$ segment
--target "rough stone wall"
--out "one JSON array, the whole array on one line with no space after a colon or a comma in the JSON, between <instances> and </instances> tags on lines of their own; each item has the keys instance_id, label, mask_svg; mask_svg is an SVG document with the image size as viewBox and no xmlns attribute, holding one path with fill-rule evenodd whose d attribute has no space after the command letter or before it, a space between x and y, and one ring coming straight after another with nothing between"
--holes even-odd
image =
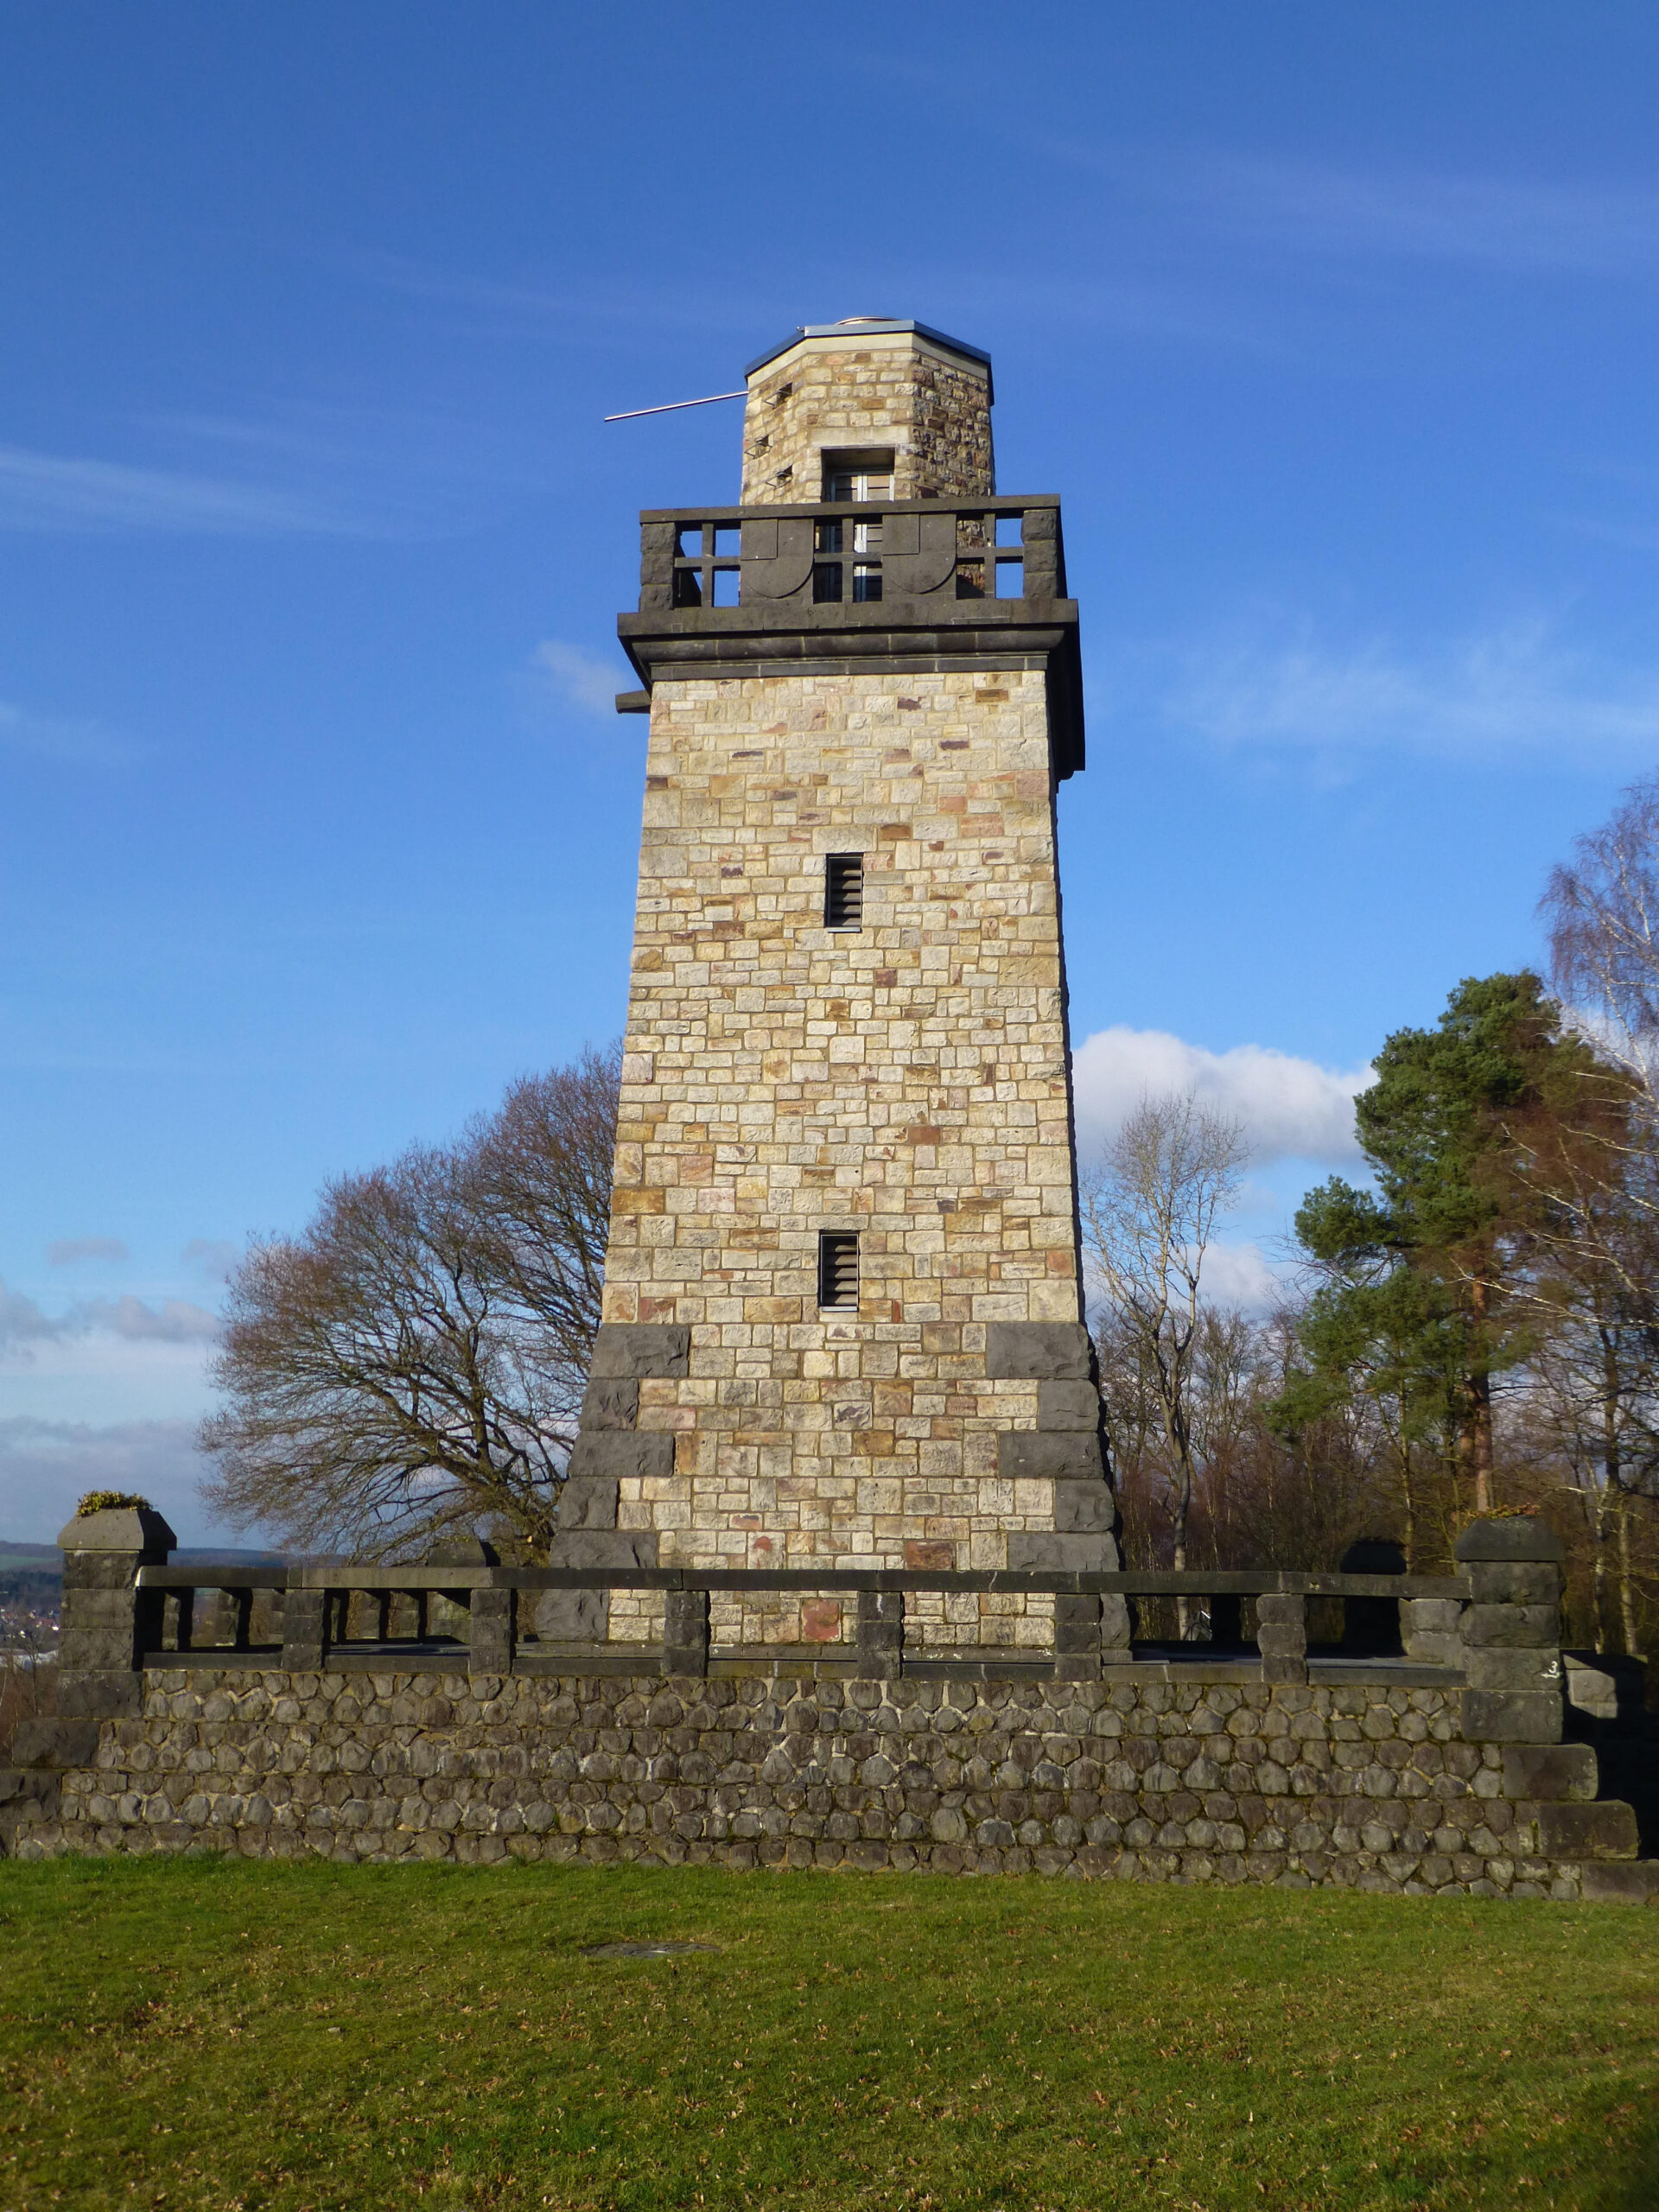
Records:
<instances>
[{"instance_id":1,"label":"rough stone wall","mask_svg":"<svg viewBox=\"0 0 1659 2212\"><path fill-rule=\"evenodd\" d=\"M689 1373L639 1382L638 1427L676 1435L673 1471L622 1479L618 1525L658 1532L663 1564L1005 1567L1011 1532L1054 1529L1052 1482L999 1474L996 1433L1038 1426L1039 1383L986 1377L988 1323L1078 1320L1080 1310L1053 814L1042 676L1014 673L776 677L658 683L652 703L640 878L605 1300L607 1322L690 1325ZM820 1312L816 1300L818 1235L839 1228L861 1236L858 1313ZM864 854L864 926L835 932L822 926L825 854ZM969 1599L969 1641L1047 1640L1047 1610L992 1597ZM778 1606L740 1640L788 1632ZM611 1633L629 1634L630 1601L617 1598ZM832 1608L807 1633L842 1635Z\"/></svg>"},{"instance_id":2,"label":"rough stone wall","mask_svg":"<svg viewBox=\"0 0 1659 2212\"><path fill-rule=\"evenodd\" d=\"M825 449L893 448L894 454L893 499L989 496L995 491L988 372L909 333L861 339L805 340L767 364L750 382L745 411L742 502L747 505L816 503L823 495L823 453Z\"/></svg>"},{"instance_id":3,"label":"rough stone wall","mask_svg":"<svg viewBox=\"0 0 1659 2212\"><path fill-rule=\"evenodd\" d=\"M1503 1747L1460 1741L1456 1693L1421 1688L1295 1688L1186 1684L937 1684L600 1677L508 1679L382 1672L305 1675L200 1670L148 1674L140 1718L87 1723L78 1764L5 1808L16 1854L190 1849L351 1859L572 1859L1011 1872L1568 1898L1620 1882L1636 1846L1629 1807L1594 1802L1594 1755L1579 1746Z\"/></svg>"}]
</instances>

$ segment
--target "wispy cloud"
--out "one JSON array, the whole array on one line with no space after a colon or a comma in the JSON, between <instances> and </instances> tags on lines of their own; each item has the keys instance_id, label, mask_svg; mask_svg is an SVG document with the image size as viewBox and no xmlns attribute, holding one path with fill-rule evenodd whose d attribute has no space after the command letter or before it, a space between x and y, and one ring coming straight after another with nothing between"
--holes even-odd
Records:
<instances>
[{"instance_id":1,"label":"wispy cloud","mask_svg":"<svg viewBox=\"0 0 1659 2212\"><path fill-rule=\"evenodd\" d=\"M1336 756L1375 750L1468 759L1562 755L1618 766L1649 761L1659 753L1659 669L1619 665L1560 641L1549 623L1532 619L1408 654L1385 637L1330 645L1305 626L1287 635L1282 625L1244 626L1158 652L1126 652L1117 678L1121 700L1149 685L1154 709L1172 726L1227 747L1273 749Z\"/></svg>"},{"instance_id":2,"label":"wispy cloud","mask_svg":"<svg viewBox=\"0 0 1659 2212\"><path fill-rule=\"evenodd\" d=\"M68 719L41 715L15 704L0 701L0 752L71 766L111 766L136 758L138 748L94 721Z\"/></svg>"},{"instance_id":3,"label":"wispy cloud","mask_svg":"<svg viewBox=\"0 0 1659 2212\"><path fill-rule=\"evenodd\" d=\"M35 1301L21 1293L10 1291L0 1281L0 1355L10 1348L20 1348L27 1357L27 1346L36 1341L61 1334L63 1324L47 1316Z\"/></svg>"},{"instance_id":4,"label":"wispy cloud","mask_svg":"<svg viewBox=\"0 0 1659 2212\"><path fill-rule=\"evenodd\" d=\"M0 446L0 529L27 531L122 532L147 531L190 535L238 536L363 534L363 521L308 495L281 488L173 470Z\"/></svg>"},{"instance_id":5,"label":"wispy cloud","mask_svg":"<svg viewBox=\"0 0 1659 2212\"><path fill-rule=\"evenodd\" d=\"M143 1495L160 1509L181 1535L200 1541L205 1517L195 1491L205 1468L194 1447L195 1425L186 1420L131 1421L104 1426L24 1417L0 1421L0 1535L11 1541L50 1542L73 1514L77 1500L90 1489L111 1489Z\"/></svg>"},{"instance_id":6,"label":"wispy cloud","mask_svg":"<svg viewBox=\"0 0 1659 2212\"><path fill-rule=\"evenodd\" d=\"M167 1298L154 1305L130 1294L116 1299L79 1300L60 1315L48 1314L33 1299L0 1285L0 1355L31 1364L35 1346L96 1334L134 1343L202 1346L215 1339L221 1325L217 1316L189 1300Z\"/></svg>"},{"instance_id":7,"label":"wispy cloud","mask_svg":"<svg viewBox=\"0 0 1659 2212\"><path fill-rule=\"evenodd\" d=\"M1049 142L1056 159L1108 179L1127 201L1160 207L1192 227L1272 249L1320 257L1432 262L1522 274L1613 275L1659 269L1659 183L1371 168L1201 149L1184 154L1080 142Z\"/></svg>"},{"instance_id":8,"label":"wispy cloud","mask_svg":"<svg viewBox=\"0 0 1659 2212\"><path fill-rule=\"evenodd\" d=\"M632 688L626 674L615 663L568 643L550 639L537 645L532 657L535 670L543 683L562 699L590 713L613 715L615 698L620 689Z\"/></svg>"},{"instance_id":9,"label":"wispy cloud","mask_svg":"<svg viewBox=\"0 0 1659 2212\"><path fill-rule=\"evenodd\" d=\"M222 1283L228 1281L242 1258L242 1248L232 1240L194 1238L186 1245L181 1255L183 1263L210 1281Z\"/></svg>"},{"instance_id":10,"label":"wispy cloud","mask_svg":"<svg viewBox=\"0 0 1659 2212\"><path fill-rule=\"evenodd\" d=\"M1073 1080L1079 1143L1086 1150L1113 1134L1145 1096L1190 1092L1242 1124L1255 1166L1289 1158L1346 1166L1360 1159L1354 1132L1353 1097L1373 1079L1370 1067L1338 1071L1269 1047L1248 1043L1217 1052L1166 1033L1118 1025L1089 1036L1073 1054Z\"/></svg>"},{"instance_id":11,"label":"wispy cloud","mask_svg":"<svg viewBox=\"0 0 1659 2212\"><path fill-rule=\"evenodd\" d=\"M105 1236L56 1240L48 1246L47 1255L49 1264L54 1267L71 1266L87 1262L108 1262L125 1261L130 1255L128 1247L119 1239Z\"/></svg>"},{"instance_id":12,"label":"wispy cloud","mask_svg":"<svg viewBox=\"0 0 1659 2212\"><path fill-rule=\"evenodd\" d=\"M1284 1296L1287 1285L1287 1272L1274 1266L1255 1243L1219 1240L1209 1246L1204 1258L1203 1285L1205 1294L1214 1302L1259 1315L1270 1313Z\"/></svg>"}]
</instances>

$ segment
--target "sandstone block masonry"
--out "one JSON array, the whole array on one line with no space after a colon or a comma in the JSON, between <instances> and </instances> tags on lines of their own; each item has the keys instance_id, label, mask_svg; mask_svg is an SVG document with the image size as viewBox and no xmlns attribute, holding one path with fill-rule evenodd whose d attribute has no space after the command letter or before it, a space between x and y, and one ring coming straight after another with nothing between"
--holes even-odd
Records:
<instances>
[{"instance_id":1,"label":"sandstone block masonry","mask_svg":"<svg viewBox=\"0 0 1659 2212\"><path fill-rule=\"evenodd\" d=\"M16 1856L164 1850L357 1860L591 1861L1049 1875L1564 1899L1647 1896L1629 1807L1594 1802L1595 1756L1585 1747L1472 1745L1461 1738L1456 1692L1133 1682L983 1684L590 1677L504 1679L425 1672L348 1674L150 1669L137 1713L59 1732L61 1773L35 1772L0 1815Z\"/></svg>"},{"instance_id":2,"label":"sandstone block masonry","mask_svg":"<svg viewBox=\"0 0 1659 2212\"><path fill-rule=\"evenodd\" d=\"M750 368L745 410L741 500L747 505L788 504L825 498L825 454L892 454L891 498L900 499L990 494L995 489L989 361L982 353L912 323L861 322L810 327Z\"/></svg>"},{"instance_id":3,"label":"sandstone block masonry","mask_svg":"<svg viewBox=\"0 0 1659 2212\"><path fill-rule=\"evenodd\" d=\"M618 626L646 690L650 724L640 871L600 1357L562 1506L556 1566L1107 1569L1118 1564L1083 1317L1055 828L1056 783L1083 764L1075 607L1066 600L1057 503L1001 502L995 530L1018 531L1019 592L1003 595L984 509L952 506L942 481L992 501L989 362L976 350L907 322L810 328L752 370L752 413L830 474L784 517L651 511L642 520L641 607ZM940 1646L1047 1645L1055 1605L990 1592L918 1605L912 1633ZM847 1643L851 1624L834 1597L778 1597L769 1604L716 1605L721 1643ZM617 1595L547 1602L541 1630L658 1642L661 1601Z\"/></svg>"},{"instance_id":4,"label":"sandstone block masonry","mask_svg":"<svg viewBox=\"0 0 1659 2212\"><path fill-rule=\"evenodd\" d=\"M1055 1478L1080 1452L1046 1441L1020 1454L998 1435L1038 1429L1042 1382L987 1373L988 1329L997 1322L1077 1322L1079 1305L1052 794L1043 677L1021 671L1000 676L846 677L660 683L654 698L605 1309L608 1322L686 1325L686 1371L638 1382L637 1428L675 1440L672 1468L621 1478L619 1525L657 1533L662 1563L1007 1566L1010 1533L1054 1529ZM859 1235L859 1310L821 1313L817 1282L820 1233L842 1228ZM849 849L863 857L863 928L848 932L823 925L825 857ZM1080 1346L1065 1425L1086 1457L1098 1419Z\"/></svg>"}]
</instances>

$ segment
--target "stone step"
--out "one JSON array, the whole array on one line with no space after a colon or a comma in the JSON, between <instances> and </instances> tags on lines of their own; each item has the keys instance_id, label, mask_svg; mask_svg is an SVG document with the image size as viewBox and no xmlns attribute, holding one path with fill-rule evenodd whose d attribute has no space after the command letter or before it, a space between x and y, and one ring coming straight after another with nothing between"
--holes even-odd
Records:
<instances>
[{"instance_id":1,"label":"stone step","mask_svg":"<svg viewBox=\"0 0 1659 2212\"><path fill-rule=\"evenodd\" d=\"M1582 1869L1582 1893L1586 1902L1629 1904L1659 1908L1659 1859L1589 1862Z\"/></svg>"}]
</instances>

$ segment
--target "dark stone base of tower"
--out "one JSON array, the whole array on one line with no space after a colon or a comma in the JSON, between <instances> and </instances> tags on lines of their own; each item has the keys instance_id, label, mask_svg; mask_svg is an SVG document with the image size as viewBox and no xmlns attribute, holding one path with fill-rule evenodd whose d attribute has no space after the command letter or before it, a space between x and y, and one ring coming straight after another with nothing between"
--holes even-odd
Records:
<instances>
[{"instance_id":1,"label":"dark stone base of tower","mask_svg":"<svg viewBox=\"0 0 1659 2212\"><path fill-rule=\"evenodd\" d=\"M1058 1875L1474 1896L1659 1901L1659 1866L1639 1860L1630 1807L1594 1801L1596 1757L1584 1746L1520 1747L1465 1740L1454 1690L1298 1688L1167 1679L1138 1667L1090 1684L567 1676L510 1679L418 1673L149 1672L139 1714L55 1739L67 1770L36 1769L0 1808L0 1831L16 1856L168 1851L343 1860L582 1861Z\"/></svg>"}]
</instances>

